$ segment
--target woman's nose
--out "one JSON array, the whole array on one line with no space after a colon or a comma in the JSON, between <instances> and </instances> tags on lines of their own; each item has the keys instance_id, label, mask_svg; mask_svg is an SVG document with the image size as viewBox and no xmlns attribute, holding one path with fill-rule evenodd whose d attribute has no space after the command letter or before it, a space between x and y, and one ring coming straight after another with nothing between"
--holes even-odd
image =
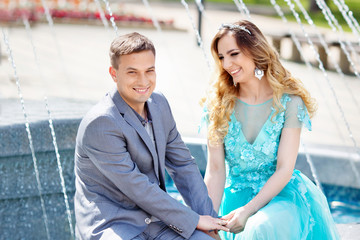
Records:
<instances>
[{"instance_id":1,"label":"woman's nose","mask_svg":"<svg viewBox=\"0 0 360 240\"><path fill-rule=\"evenodd\" d=\"M231 67L232 63L230 59L229 58L225 58L224 56L223 61L223 67L226 71L227 70Z\"/></svg>"}]
</instances>

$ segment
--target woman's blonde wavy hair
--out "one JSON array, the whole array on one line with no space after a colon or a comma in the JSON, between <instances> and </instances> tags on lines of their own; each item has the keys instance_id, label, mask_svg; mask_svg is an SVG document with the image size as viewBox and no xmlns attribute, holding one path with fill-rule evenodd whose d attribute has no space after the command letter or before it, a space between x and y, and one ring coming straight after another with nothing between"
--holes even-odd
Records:
<instances>
[{"instance_id":1,"label":"woman's blonde wavy hair","mask_svg":"<svg viewBox=\"0 0 360 240\"><path fill-rule=\"evenodd\" d=\"M271 46L256 25L249 21L245 20L234 23L234 25L242 26L249 30L251 34L246 31L239 28L222 27L213 39L211 46L211 50L216 66L213 82L210 90L207 95L201 102L207 106L209 123L208 128L208 139L212 145L222 144L225 137L228 131L230 116L232 113L235 105L235 101L239 91L239 84L235 87L231 76L223 68L220 60L218 56L218 42L222 37L231 32L235 38L238 46L244 53L251 57L258 68L263 70L266 77L273 91L273 106L276 110L276 114L284 110L280 100L284 93L297 95L301 97L304 102L311 118L316 110L316 104L315 99L311 98L310 94L304 87L301 81L292 77L290 72L284 68L279 59L279 55L275 49Z\"/></svg>"}]
</instances>

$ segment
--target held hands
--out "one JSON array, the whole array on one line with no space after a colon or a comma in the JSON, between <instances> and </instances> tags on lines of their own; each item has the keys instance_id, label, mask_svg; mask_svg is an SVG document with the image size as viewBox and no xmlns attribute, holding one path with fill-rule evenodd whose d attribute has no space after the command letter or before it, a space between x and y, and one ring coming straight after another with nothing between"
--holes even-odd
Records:
<instances>
[{"instance_id":1,"label":"held hands","mask_svg":"<svg viewBox=\"0 0 360 240\"><path fill-rule=\"evenodd\" d=\"M227 221L226 227L230 229L230 232L234 233L238 233L244 230L247 219L252 215L247 211L246 211L244 207L241 207L231 212L227 215L220 218Z\"/></svg>"},{"instance_id":2,"label":"held hands","mask_svg":"<svg viewBox=\"0 0 360 240\"><path fill-rule=\"evenodd\" d=\"M199 221L197 227L197 229L207 232L213 230L217 231L218 230L229 231L229 229L225 226L227 223L227 221L222 219L216 218L209 216L200 215Z\"/></svg>"}]
</instances>

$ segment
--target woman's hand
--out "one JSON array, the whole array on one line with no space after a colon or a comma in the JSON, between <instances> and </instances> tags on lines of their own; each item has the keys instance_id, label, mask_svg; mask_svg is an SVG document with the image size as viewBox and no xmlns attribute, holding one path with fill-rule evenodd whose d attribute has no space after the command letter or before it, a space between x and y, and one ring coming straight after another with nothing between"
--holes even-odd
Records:
<instances>
[{"instance_id":1,"label":"woman's hand","mask_svg":"<svg viewBox=\"0 0 360 240\"><path fill-rule=\"evenodd\" d=\"M221 219L229 221L228 222L226 225L226 227L230 229L230 232L234 233L238 233L244 230L247 220L251 215L244 207L241 207L231 212L227 215L222 217Z\"/></svg>"}]
</instances>

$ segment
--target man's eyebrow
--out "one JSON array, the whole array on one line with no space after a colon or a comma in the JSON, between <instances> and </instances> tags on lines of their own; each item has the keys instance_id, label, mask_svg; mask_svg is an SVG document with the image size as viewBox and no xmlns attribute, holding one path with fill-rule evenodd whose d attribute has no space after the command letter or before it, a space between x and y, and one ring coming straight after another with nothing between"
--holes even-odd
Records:
<instances>
[{"instance_id":1,"label":"man's eyebrow","mask_svg":"<svg viewBox=\"0 0 360 240\"><path fill-rule=\"evenodd\" d=\"M137 69L132 67L128 67L127 70L137 70Z\"/></svg>"}]
</instances>

